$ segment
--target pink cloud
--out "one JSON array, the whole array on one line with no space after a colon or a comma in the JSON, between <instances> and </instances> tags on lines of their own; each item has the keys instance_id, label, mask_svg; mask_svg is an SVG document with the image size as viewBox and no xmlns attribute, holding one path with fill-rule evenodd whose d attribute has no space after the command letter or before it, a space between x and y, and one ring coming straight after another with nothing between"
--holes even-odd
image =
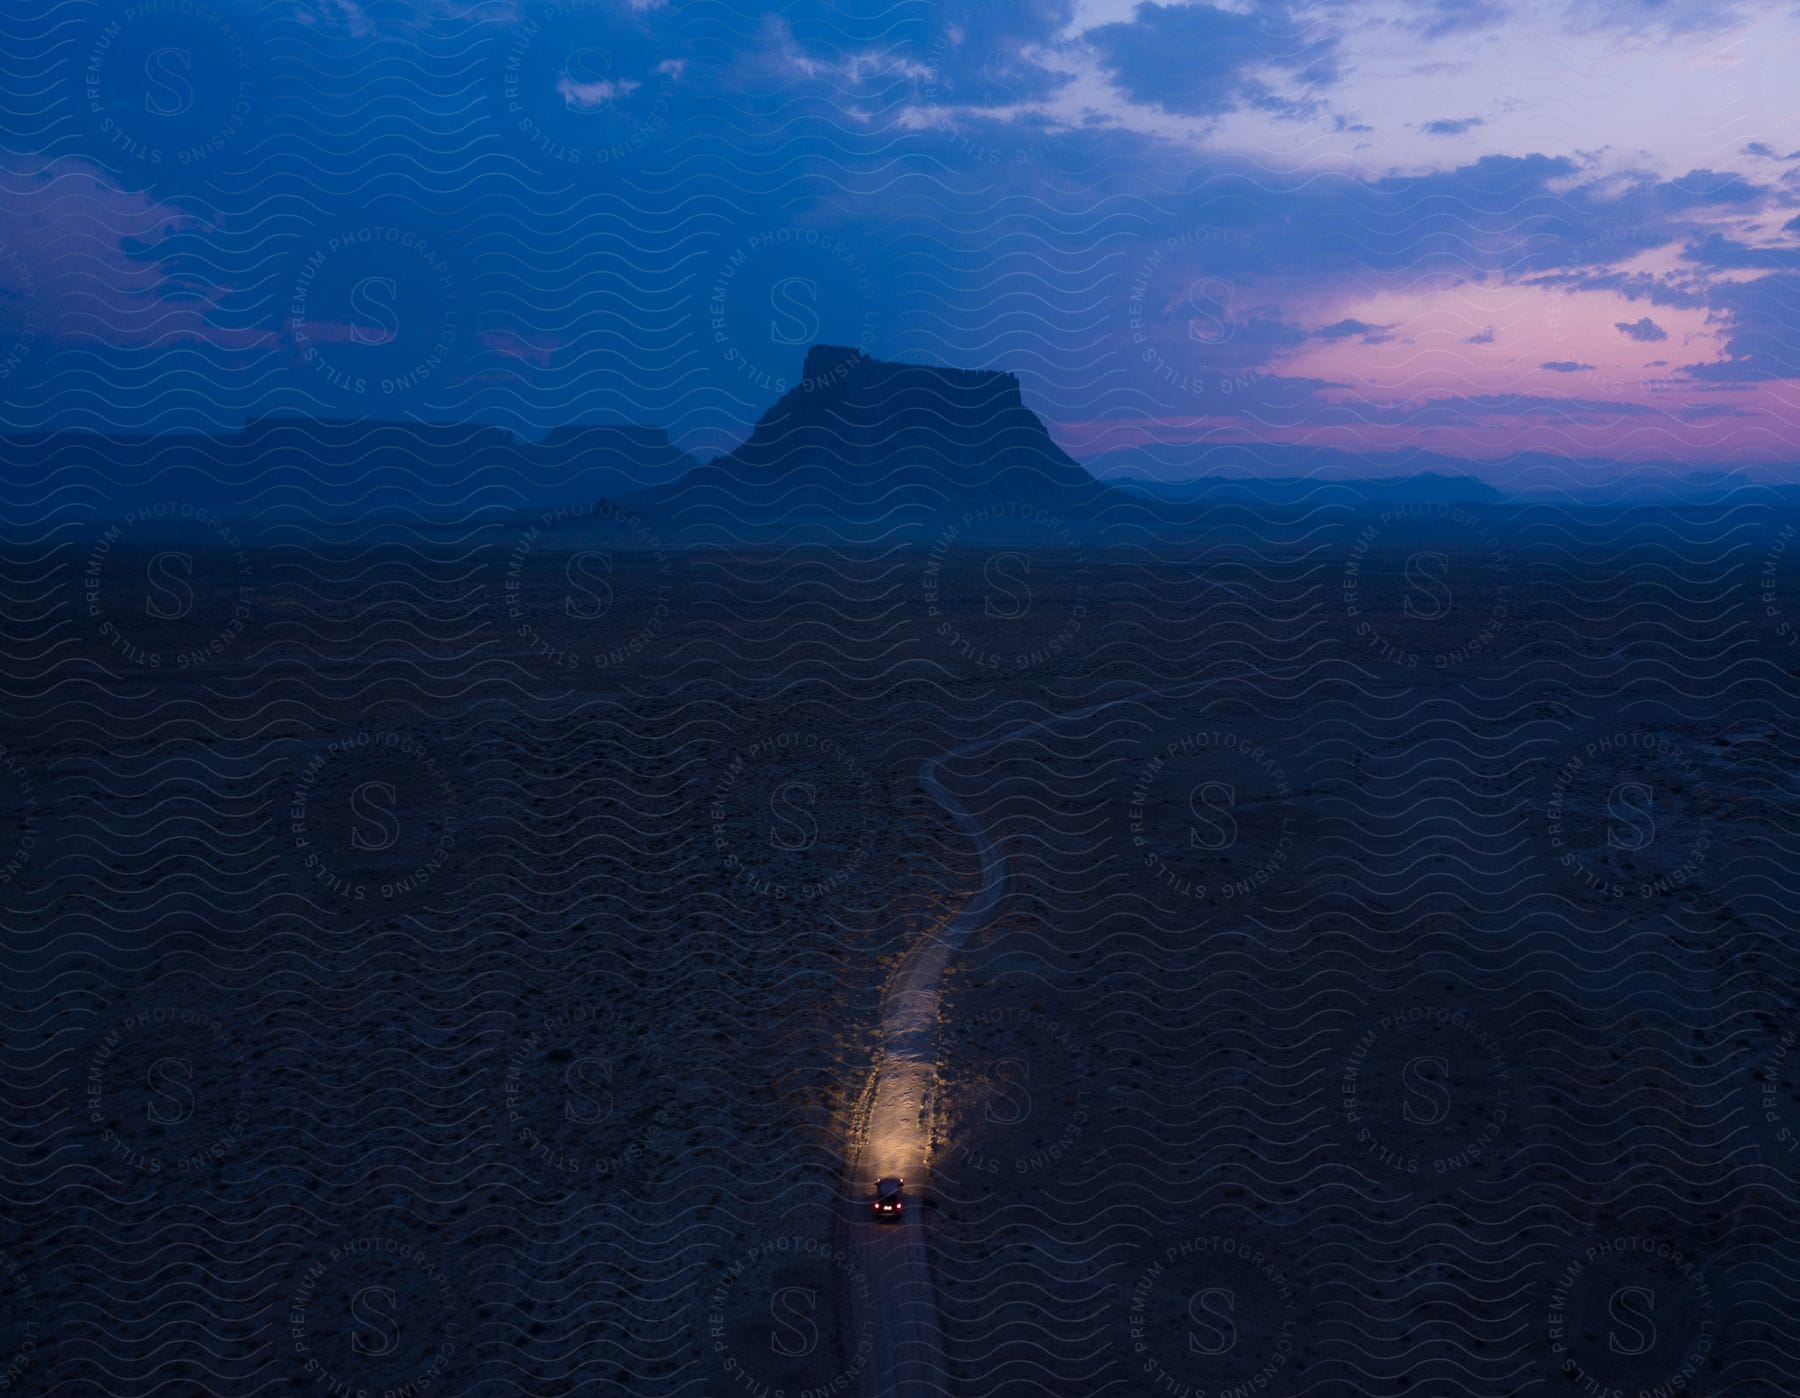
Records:
<instances>
[{"instance_id":1,"label":"pink cloud","mask_svg":"<svg viewBox=\"0 0 1800 1398\"><path fill-rule=\"evenodd\" d=\"M266 344L273 338L266 330L222 325L215 318L229 289L173 270L166 249L176 237L211 230L207 219L138 191L123 189L98 167L78 158L0 153L0 290L36 334L54 340L96 340L111 345L149 346L191 340L235 348Z\"/></svg>"},{"instance_id":2,"label":"pink cloud","mask_svg":"<svg viewBox=\"0 0 1800 1398\"><path fill-rule=\"evenodd\" d=\"M490 352L503 357L525 361L540 367L548 367L556 353L567 346L567 341L559 337L538 333L527 334L509 329L497 329L484 332L480 337L481 345Z\"/></svg>"}]
</instances>

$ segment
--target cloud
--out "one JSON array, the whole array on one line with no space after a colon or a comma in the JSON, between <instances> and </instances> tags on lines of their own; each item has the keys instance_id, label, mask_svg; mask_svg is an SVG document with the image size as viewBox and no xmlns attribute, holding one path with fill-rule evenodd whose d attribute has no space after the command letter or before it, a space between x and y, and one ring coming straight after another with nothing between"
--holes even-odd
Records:
<instances>
[{"instance_id":1,"label":"cloud","mask_svg":"<svg viewBox=\"0 0 1800 1398\"><path fill-rule=\"evenodd\" d=\"M1746 384L1790 377L1791 372L1779 372L1749 356L1744 356L1713 362L1696 363L1681 366L1682 372L1691 378L1703 382Z\"/></svg>"},{"instance_id":2,"label":"cloud","mask_svg":"<svg viewBox=\"0 0 1800 1398\"><path fill-rule=\"evenodd\" d=\"M1659 195L1658 207L1668 212L1682 212L1714 206L1759 206L1769 198L1770 189L1734 172L1698 168L1663 183L1647 182L1639 188L1649 187Z\"/></svg>"},{"instance_id":3,"label":"cloud","mask_svg":"<svg viewBox=\"0 0 1800 1398\"><path fill-rule=\"evenodd\" d=\"M1440 118L1426 123L1420 128L1425 134L1440 136L1456 136L1486 124L1484 119L1478 116L1458 119Z\"/></svg>"},{"instance_id":4,"label":"cloud","mask_svg":"<svg viewBox=\"0 0 1800 1398\"><path fill-rule=\"evenodd\" d=\"M1783 245L1760 247L1750 245L1712 233L1701 241L1686 248L1683 253L1683 260L1718 269L1783 269L1800 268L1800 248Z\"/></svg>"},{"instance_id":5,"label":"cloud","mask_svg":"<svg viewBox=\"0 0 1800 1398\"><path fill-rule=\"evenodd\" d=\"M293 16L299 23L314 28L324 28L359 38L366 37L374 32L374 24L366 12L353 0L315 0L313 8L297 8Z\"/></svg>"},{"instance_id":6,"label":"cloud","mask_svg":"<svg viewBox=\"0 0 1800 1398\"><path fill-rule=\"evenodd\" d=\"M1780 271L1755 280L1723 282L1712 289L1711 305L1731 326L1723 346L1726 357L1720 361L1681 366L1688 377L1703 382L1744 383L1800 379L1800 274Z\"/></svg>"},{"instance_id":7,"label":"cloud","mask_svg":"<svg viewBox=\"0 0 1800 1398\"><path fill-rule=\"evenodd\" d=\"M1759 141L1749 143L1743 147L1743 152L1752 156L1771 159L1777 158L1774 150L1765 143Z\"/></svg>"},{"instance_id":8,"label":"cloud","mask_svg":"<svg viewBox=\"0 0 1800 1398\"><path fill-rule=\"evenodd\" d=\"M1770 260L1770 255L1707 242L1717 231L1738 230L1796 215L1778 186L1728 170L1690 169L1675 179L1557 156L1493 154L1448 169L1364 177L1297 172L1289 176L1215 157L1194 170L1171 212L1176 227L1208 228L1231 210L1231 237L1211 236L1195 246L1191 273L1177 252L1158 265L1174 300L1203 272L1255 290L1272 320L1293 321L1298 307L1336 304L1374 309L1370 296L1432 280L1454 299L1456 287L1482 288L1480 301L1450 301L1463 315L1492 313L1512 287L1566 290L1576 324L1598 329L1655 317L1623 315L1620 299L1649 311L1707 313L1721 338L1745 332L1740 351L1723 367L1694 371L1685 378L1691 392L1705 378L1738 382L1782 377L1799 357L1800 325L1788 331L1784 357L1767 276L1750 279L1723 299L1709 266L1682 258L1684 248L1721 260ZM1287 361L1285 351L1241 337L1208 351L1205 372L1269 374L1230 411L1250 417L1331 427L1340 421L1327 388L1311 393L1268 372ZM1554 349L1542 324L1508 319L1508 354L1519 358L1510 371L1544 362L1558 385L1580 389L1598 370L1581 353L1600 346L1585 338ZM1538 410L1522 398L1481 397L1479 377L1469 398L1436 403L1428 420L1450 427L1458 410L1472 421L1507 414L1529 420ZM1358 324L1301 320L1310 345L1355 344ZM1583 410L1593 418L1627 413L1622 406L1551 399L1540 415L1556 419ZM1498 345L1497 324L1462 330L1473 346ZM1365 410L1381 376L1365 373L1355 391ZM1681 401L1672 394L1647 411L1673 418ZM1123 188L1138 166L1111 161ZM1696 346L1687 353L1719 358L1718 350ZM1342 426L1357 421L1345 408Z\"/></svg>"},{"instance_id":9,"label":"cloud","mask_svg":"<svg viewBox=\"0 0 1800 1398\"><path fill-rule=\"evenodd\" d=\"M1610 273L1560 274L1532 278L1527 284L1558 287L1568 290L1619 294L1631 301L1648 300L1652 305L1680 309L1702 309L1709 304L1706 292L1697 284L1677 283L1650 273Z\"/></svg>"},{"instance_id":10,"label":"cloud","mask_svg":"<svg viewBox=\"0 0 1800 1398\"><path fill-rule=\"evenodd\" d=\"M1615 322L1615 327L1631 340L1643 343L1664 341L1668 339L1668 332L1647 316L1635 322Z\"/></svg>"},{"instance_id":11,"label":"cloud","mask_svg":"<svg viewBox=\"0 0 1800 1398\"><path fill-rule=\"evenodd\" d=\"M501 328L484 332L479 338L483 347L499 357L524 361L542 367L549 367L556 353L567 346L568 342L565 338L553 335Z\"/></svg>"},{"instance_id":12,"label":"cloud","mask_svg":"<svg viewBox=\"0 0 1800 1398\"><path fill-rule=\"evenodd\" d=\"M1351 318L1347 318L1310 332L1313 338L1329 341L1337 341L1359 336L1363 344L1376 344L1388 342L1394 338L1389 332L1393 329L1393 325L1378 325Z\"/></svg>"},{"instance_id":13,"label":"cloud","mask_svg":"<svg viewBox=\"0 0 1800 1398\"><path fill-rule=\"evenodd\" d=\"M559 78L554 87L570 109L584 111L596 110L639 89L641 84L627 79L578 82L565 75Z\"/></svg>"},{"instance_id":14,"label":"cloud","mask_svg":"<svg viewBox=\"0 0 1800 1398\"><path fill-rule=\"evenodd\" d=\"M1621 317L1617 300L1712 314L1725 334L1739 317L1753 315L1761 292L1750 290L1722 306L1707 268L1682 258L1683 249L1722 260L1772 261L1777 256L1707 242L1713 231L1759 212L1781 196L1732 172L1692 171L1672 181L1637 173L1593 173L1577 161L1541 155L1489 155L1449 170L1368 178L1269 177L1268 172L1217 162L1197 173L1171 212L1178 223L1208 228L1224 209L1234 210L1231 237L1211 236L1193 249L1191 277L1179 251L1154 264L1176 294L1201 272L1257 289L1272 320L1294 319L1285 304L1339 304L1396 278L1409 285L1423 273L1502 294L1508 287L1557 288L1580 307L1580 319L1603 327L1641 319ZM1218 372L1266 371L1282 361L1280 347L1244 337L1207 353L1238 357ZM1353 317L1330 324L1306 323L1305 338L1315 344L1350 341L1390 330ZM1547 347L1538 328L1522 325L1507 337L1525 365ZM1572 353L1543 372L1573 374L1593 372L1585 360ZM1473 346L1498 344L1498 329L1491 325L1463 332ZM1770 368L1768 354L1751 367Z\"/></svg>"},{"instance_id":15,"label":"cloud","mask_svg":"<svg viewBox=\"0 0 1800 1398\"><path fill-rule=\"evenodd\" d=\"M1754 213L1777 197L1774 190L1733 173L1697 169L1667 181L1636 173L1620 179L1595 179L1558 189L1558 185L1581 171L1571 163L1561 176L1547 173L1537 180L1540 205L1532 210L1532 229L1522 263L1527 268L1570 268L1617 263L1662 247L1704 239L1726 212Z\"/></svg>"},{"instance_id":16,"label":"cloud","mask_svg":"<svg viewBox=\"0 0 1800 1398\"><path fill-rule=\"evenodd\" d=\"M1138 6L1131 21L1098 26L1086 35L1118 88L1134 101L1190 116L1214 116L1249 107L1295 117L1317 107L1309 98L1286 98L1270 86L1269 79L1281 74L1310 89L1337 83L1336 38L1295 18L1285 4L1273 3L1244 14L1205 3L1162 5L1147 0Z\"/></svg>"},{"instance_id":17,"label":"cloud","mask_svg":"<svg viewBox=\"0 0 1800 1398\"><path fill-rule=\"evenodd\" d=\"M1585 0L1571 12L1593 28L1619 28L1641 33L1656 30L1673 35L1728 29L1745 22L1760 0Z\"/></svg>"},{"instance_id":18,"label":"cloud","mask_svg":"<svg viewBox=\"0 0 1800 1398\"><path fill-rule=\"evenodd\" d=\"M235 292L211 269L194 269L191 247L217 233L206 220L144 192L123 188L110 173L86 160L0 153L0 298L36 337L104 343L109 346L163 346L180 341L235 349L272 342L271 332L235 321L230 308Z\"/></svg>"},{"instance_id":19,"label":"cloud","mask_svg":"<svg viewBox=\"0 0 1800 1398\"><path fill-rule=\"evenodd\" d=\"M1217 164L1192 181L1197 195L1175 217L1198 226L1215 222L1220 206L1246 209L1244 242L1209 250L1216 264L1256 263L1256 275L1278 267L1301 284L1328 286L1375 272L1436 267L1461 280L1483 277L1588 291L1615 290L1663 305L1704 305L1691 271L1610 271L1665 249L1672 264L1680 247L1691 246L1705 257L1708 239L1728 216L1755 214L1781 197L1776 190L1729 172L1695 170L1669 181L1638 173L1597 175L1572 159L1535 154L1520 156L1492 154L1447 170L1359 179L1296 176L1286 184L1259 170Z\"/></svg>"},{"instance_id":20,"label":"cloud","mask_svg":"<svg viewBox=\"0 0 1800 1398\"><path fill-rule=\"evenodd\" d=\"M1421 23L1420 32L1425 39L1430 40L1457 33L1469 32L1494 26L1507 17L1506 5L1487 0L1434 0L1427 8L1428 13Z\"/></svg>"}]
</instances>

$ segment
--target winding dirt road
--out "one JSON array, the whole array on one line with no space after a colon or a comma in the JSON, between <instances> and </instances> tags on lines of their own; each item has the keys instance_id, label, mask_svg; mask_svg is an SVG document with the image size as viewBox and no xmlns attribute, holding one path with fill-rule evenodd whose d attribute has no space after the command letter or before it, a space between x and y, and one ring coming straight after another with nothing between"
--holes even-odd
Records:
<instances>
[{"instance_id":1,"label":"winding dirt road","mask_svg":"<svg viewBox=\"0 0 1800 1398\"><path fill-rule=\"evenodd\" d=\"M865 1316L856 1316L852 1333L869 1333L873 1344L862 1390L866 1398L944 1398L951 1390L931 1283L921 1199L929 1161L928 1089L936 1068L936 1020L941 978L950 959L991 916L1003 894L1007 872L998 845L986 829L939 781L937 767L948 758L969 755L1059 723L1090 716L1144 696L1132 694L1026 724L925 761L920 772L922 785L974 844L980 867L980 887L955 915L921 937L896 966L881 997L882 1050L860 1139L855 1142L847 1179L846 1224L850 1250L868 1279ZM869 1207L876 1179L894 1174L906 1181L907 1212L898 1224L876 1224Z\"/></svg>"}]
</instances>

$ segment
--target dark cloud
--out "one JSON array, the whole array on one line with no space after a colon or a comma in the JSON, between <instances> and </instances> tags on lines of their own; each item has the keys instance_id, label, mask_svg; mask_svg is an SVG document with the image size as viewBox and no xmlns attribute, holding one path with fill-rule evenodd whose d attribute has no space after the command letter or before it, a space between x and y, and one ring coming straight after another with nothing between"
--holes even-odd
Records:
<instances>
[{"instance_id":1,"label":"dark cloud","mask_svg":"<svg viewBox=\"0 0 1800 1398\"><path fill-rule=\"evenodd\" d=\"M1668 181L1643 175L1624 182L1599 179L1571 184L1583 171L1574 161L1535 154L1523 156L1493 155L1455 169L1418 176L1389 177L1370 185L1371 215L1409 221L1403 225L1427 230L1439 222L1460 221L1471 244L1504 243L1504 255L1471 247L1471 263L1508 272L1599 266L1624 261L1648 249L1703 237L1711 224L1692 215L1725 207L1751 211L1771 200L1774 191L1732 173L1695 170Z\"/></svg>"},{"instance_id":2,"label":"dark cloud","mask_svg":"<svg viewBox=\"0 0 1800 1398\"><path fill-rule=\"evenodd\" d=\"M1197 226L1218 221L1219 209L1242 210L1242 245L1212 249L1214 259L1288 269L1309 283L1328 284L1382 270L1443 271L1461 276L1489 267L1511 270L1533 245L1532 232L1572 222L1572 196L1550 186L1580 172L1571 160L1535 155L1517 157L1492 155L1452 170L1367 180L1313 173L1285 183L1259 167L1214 167L1196 184L1184 220Z\"/></svg>"},{"instance_id":3,"label":"dark cloud","mask_svg":"<svg viewBox=\"0 0 1800 1398\"><path fill-rule=\"evenodd\" d=\"M1724 343L1725 359L1719 362L1685 365L1682 372L1700 382L1745 383L1800 379L1800 273L1782 272L1747 281L1723 282L1713 289L1712 306L1723 315L1732 328Z\"/></svg>"},{"instance_id":4,"label":"dark cloud","mask_svg":"<svg viewBox=\"0 0 1800 1398\"><path fill-rule=\"evenodd\" d=\"M1205 169L1195 177L1190 201L1177 216L1200 228L1231 212L1230 237L1212 237L1192 251L1195 270L1260 285L1277 276L1299 293L1309 288L1326 294L1393 273L1556 288L1567 292L1613 294L1654 307L1714 311L1723 319L1740 312L1718 305L1704 268L1692 262L1668 273L1611 270L1651 249L1691 246L1723 259L1726 248L1706 242L1705 224L1690 214L1693 209L1756 207L1775 196L1769 190L1729 173L1692 171L1675 180L1582 178L1582 168L1571 160L1535 155L1486 157L1450 170L1369 180L1317 175L1284 183L1262 170ZM1347 338L1359 333L1358 325L1346 324L1319 338ZM1495 343L1498 334L1489 326L1472 343ZM1237 350L1248 357L1256 347L1247 339Z\"/></svg>"},{"instance_id":5,"label":"dark cloud","mask_svg":"<svg viewBox=\"0 0 1800 1398\"><path fill-rule=\"evenodd\" d=\"M1565 360L1563 361L1547 361L1540 364L1543 369L1560 373L1574 373L1594 370L1595 366L1584 362Z\"/></svg>"},{"instance_id":6,"label":"dark cloud","mask_svg":"<svg viewBox=\"0 0 1800 1398\"><path fill-rule=\"evenodd\" d=\"M1465 338L1464 343L1475 345L1485 345L1495 343L1497 336L1497 328L1490 325L1475 334Z\"/></svg>"},{"instance_id":7,"label":"dark cloud","mask_svg":"<svg viewBox=\"0 0 1800 1398\"><path fill-rule=\"evenodd\" d=\"M1647 300L1653 305L1682 309L1704 308L1710 303L1705 288L1692 284L1675 282L1647 273L1578 273L1574 274L1555 274L1531 278L1528 285L1558 287L1566 290L1617 293L1632 301Z\"/></svg>"},{"instance_id":8,"label":"dark cloud","mask_svg":"<svg viewBox=\"0 0 1800 1398\"><path fill-rule=\"evenodd\" d=\"M1635 322L1615 322L1615 327L1631 340L1644 343L1666 341L1669 335L1663 328L1648 317L1644 317Z\"/></svg>"},{"instance_id":9,"label":"dark cloud","mask_svg":"<svg viewBox=\"0 0 1800 1398\"><path fill-rule=\"evenodd\" d=\"M1472 129L1485 125L1485 119L1478 117L1470 117L1461 119L1441 118L1426 123L1420 128L1425 134L1441 136L1454 136L1463 134Z\"/></svg>"},{"instance_id":10,"label":"dark cloud","mask_svg":"<svg viewBox=\"0 0 1800 1398\"><path fill-rule=\"evenodd\" d=\"M1070 80L1068 74L1041 67L1027 56L1034 48L1053 45L1057 33L1071 18L1066 0L1021 0L1017 4L944 6L935 33L912 55L929 68L931 76L923 82L921 96L928 105L999 108L1048 99Z\"/></svg>"},{"instance_id":11,"label":"dark cloud","mask_svg":"<svg viewBox=\"0 0 1800 1398\"><path fill-rule=\"evenodd\" d=\"M1211 116L1250 106L1290 116L1314 111L1316 103L1284 99L1254 75L1258 70L1281 69L1307 87L1325 87L1337 82L1336 39L1295 19L1285 5L1270 3L1247 15L1205 4L1163 6L1150 1L1139 5L1131 21L1098 27L1087 34L1118 87L1134 100L1186 115Z\"/></svg>"},{"instance_id":12,"label":"dark cloud","mask_svg":"<svg viewBox=\"0 0 1800 1398\"><path fill-rule=\"evenodd\" d=\"M1390 341L1394 338L1389 332L1395 327L1391 325L1377 325L1351 318L1347 318L1312 331L1312 338L1330 341L1336 341L1359 337L1364 344L1378 344Z\"/></svg>"},{"instance_id":13,"label":"dark cloud","mask_svg":"<svg viewBox=\"0 0 1800 1398\"><path fill-rule=\"evenodd\" d=\"M1758 206L1769 197L1769 189L1733 172L1720 172L1703 168L1690 171L1667 182L1647 181L1647 186L1659 194L1661 207L1672 213L1701 207L1724 205Z\"/></svg>"},{"instance_id":14,"label":"dark cloud","mask_svg":"<svg viewBox=\"0 0 1800 1398\"><path fill-rule=\"evenodd\" d=\"M1714 234L1684 249L1683 260L1718 269L1767 269L1771 270L1800 268L1800 248L1787 246L1755 247Z\"/></svg>"},{"instance_id":15,"label":"dark cloud","mask_svg":"<svg viewBox=\"0 0 1800 1398\"><path fill-rule=\"evenodd\" d=\"M1721 207L1753 212L1775 197L1775 190L1732 173L1697 169L1669 181L1641 175L1621 187L1603 180L1575 185L1558 192L1543 187L1521 211L1520 227L1527 240L1519 263L1526 268L1549 270L1611 265L1653 248L1709 237L1713 214Z\"/></svg>"},{"instance_id":16,"label":"dark cloud","mask_svg":"<svg viewBox=\"0 0 1800 1398\"><path fill-rule=\"evenodd\" d=\"M1764 142L1749 142L1743 149L1744 153L1761 158L1776 158L1776 152Z\"/></svg>"}]
</instances>

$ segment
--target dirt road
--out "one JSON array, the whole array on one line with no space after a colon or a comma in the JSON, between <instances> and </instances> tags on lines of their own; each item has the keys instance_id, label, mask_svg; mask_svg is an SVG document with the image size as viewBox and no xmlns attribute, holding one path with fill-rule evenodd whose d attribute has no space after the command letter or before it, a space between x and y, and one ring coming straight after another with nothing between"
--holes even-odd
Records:
<instances>
[{"instance_id":1,"label":"dirt road","mask_svg":"<svg viewBox=\"0 0 1800 1398\"><path fill-rule=\"evenodd\" d=\"M991 916L1004 893L1006 870L998 845L981 823L940 782L936 768L946 758L970 755L1056 724L1087 717L1143 696L1134 694L1022 725L926 761L921 768L921 784L972 841L979 859L981 885L964 906L916 943L891 974L881 1004L883 1043L866 1122L848 1174L847 1227L851 1250L868 1277L868 1330L874 1341L863 1390L865 1398L933 1398L951 1393L927 1259L927 1230L919 1204L929 1162L928 1089L936 1067L936 1018L941 978L950 959ZM906 1180L907 1211L899 1224L874 1222L869 1203L876 1179L892 1175ZM863 1317L857 1317L855 1333L861 1333Z\"/></svg>"}]
</instances>

